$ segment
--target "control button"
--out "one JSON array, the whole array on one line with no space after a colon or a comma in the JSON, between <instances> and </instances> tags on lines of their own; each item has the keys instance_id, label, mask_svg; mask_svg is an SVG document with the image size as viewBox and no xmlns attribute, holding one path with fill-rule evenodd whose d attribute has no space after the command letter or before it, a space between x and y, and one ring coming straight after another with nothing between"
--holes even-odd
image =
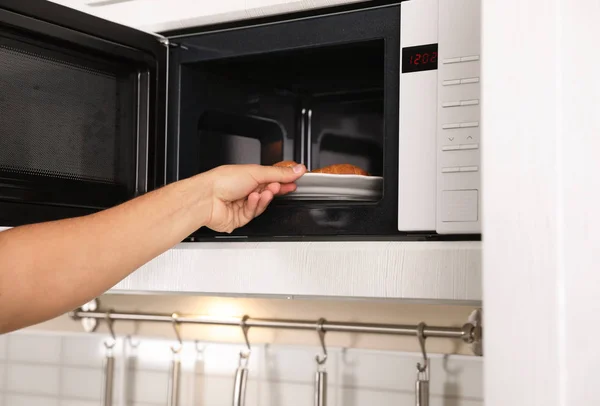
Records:
<instances>
[{"instance_id":1,"label":"control button","mask_svg":"<svg viewBox=\"0 0 600 406\"><path fill-rule=\"evenodd\" d=\"M449 146L444 146L442 147L442 151L448 151L459 150L460 148L460 146L458 145L447 145Z\"/></svg>"},{"instance_id":2,"label":"control button","mask_svg":"<svg viewBox=\"0 0 600 406\"><path fill-rule=\"evenodd\" d=\"M447 124L443 124L442 126L442 129L456 129L461 127L461 124L459 123L451 123Z\"/></svg>"},{"instance_id":3,"label":"control button","mask_svg":"<svg viewBox=\"0 0 600 406\"><path fill-rule=\"evenodd\" d=\"M450 58L444 59L443 63L446 64L458 63L461 62L462 58L458 57L454 57L456 58Z\"/></svg>"},{"instance_id":4,"label":"control button","mask_svg":"<svg viewBox=\"0 0 600 406\"><path fill-rule=\"evenodd\" d=\"M446 80L442 82L443 86L446 86L457 85L461 84L461 80L457 79L453 80Z\"/></svg>"},{"instance_id":5,"label":"control button","mask_svg":"<svg viewBox=\"0 0 600 406\"><path fill-rule=\"evenodd\" d=\"M460 128L468 128L477 127L479 126L479 122L463 122L465 123L460 123Z\"/></svg>"},{"instance_id":6,"label":"control button","mask_svg":"<svg viewBox=\"0 0 600 406\"><path fill-rule=\"evenodd\" d=\"M475 55L471 56L461 57L460 60L461 62L465 62L478 61L480 57L478 55Z\"/></svg>"},{"instance_id":7,"label":"control button","mask_svg":"<svg viewBox=\"0 0 600 406\"><path fill-rule=\"evenodd\" d=\"M479 82L479 78L477 77L473 78L469 78L461 79L460 82L462 84L468 84L477 83Z\"/></svg>"},{"instance_id":8,"label":"control button","mask_svg":"<svg viewBox=\"0 0 600 406\"><path fill-rule=\"evenodd\" d=\"M478 170L478 166L463 166L465 167L460 167L460 172L477 172Z\"/></svg>"},{"instance_id":9,"label":"control button","mask_svg":"<svg viewBox=\"0 0 600 406\"><path fill-rule=\"evenodd\" d=\"M460 150L469 150L478 149L478 144L461 144L459 147Z\"/></svg>"},{"instance_id":10,"label":"control button","mask_svg":"<svg viewBox=\"0 0 600 406\"><path fill-rule=\"evenodd\" d=\"M446 102L442 103L442 107L446 108L447 107L456 107L461 105L461 102L457 101L453 101L449 102Z\"/></svg>"},{"instance_id":11,"label":"control button","mask_svg":"<svg viewBox=\"0 0 600 406\"><path fill-rule=\"evenodd\" d=\"M460 103L461 106L468 106L477 105L479 104L479 100L477 99L473 99L471 100L462 100Z\"/></svg>"},{"instance_id":12,"label":"control button","mask_svg":"<svg viewBox=\"0 0 600 406\"><path fill-rule=\"evenodd\" d=\"M444 167L446 168L442 168L442 173L452 173L459 172L460 170L460 168L458 167Z\"/></svg>"},{"instance_id":13,"label":"control button","mask_svg":"<svg viewBox=\"0 0 600 406\"><path fill-rule=\"evenodd\" d=\"M441 198L441 222L474 222L478 220L478 190L443 190Z\"/></svg>"}]
</instances>

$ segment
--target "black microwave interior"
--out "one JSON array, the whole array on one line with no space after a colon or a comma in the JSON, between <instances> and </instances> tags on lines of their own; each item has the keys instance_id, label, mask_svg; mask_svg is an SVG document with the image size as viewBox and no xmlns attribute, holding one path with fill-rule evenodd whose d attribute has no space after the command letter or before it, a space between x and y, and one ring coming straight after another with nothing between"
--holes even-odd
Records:
<instances>
[{"instance_id":1,"label":"black microwave interior","mask_svg":"<svg viewBox=\"0 0 600 406\"><path fill-rule=\"evenodd\" d=\"M224 164L254 164L271 165L284 159L306 164L309 170L334 164L349 163L360 167L374 176L383 176L384 104L384 68L385 43L382 38L365 41L254 54L182 64L180 74L180 118L179 178L186 178Z\"/></svg>"}]
</instances>

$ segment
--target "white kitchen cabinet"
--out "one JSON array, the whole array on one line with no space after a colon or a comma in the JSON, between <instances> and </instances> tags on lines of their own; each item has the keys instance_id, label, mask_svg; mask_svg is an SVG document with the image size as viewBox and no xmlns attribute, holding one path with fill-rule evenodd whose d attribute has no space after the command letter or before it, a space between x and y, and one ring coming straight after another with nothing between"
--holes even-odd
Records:
<instances>
[{"instance_id":1,"label":"white kitchen cabinet","mask_svg":"<svg viewBox=\"0 0 600 406\"><path fill-rule=\"evenodd\" d=\"M150 32L158 32L244 19L274 15L351 3L363 2L368 0L237 0L211 1L185 0L134 0L116 1L94 0L49 0L56 3L68 6L108 20Z\"/></svg>"},{"instance_id":2,"label":"white kitchen cabinet","mask_svg":"<svg viewBox=\"0 0 600 406\"><path fill-rule=\"evenodd\" d=\"M184 243L153 260L117 285L112 292L132 291L245 296L368 298L384 299L400 299L442 302L470 302L477 303L481 301L481 242L307 242L233 243Z\"/></svg>"},{"instance_id":3,"label":"white kitchen cabinet","mask_svg":"<svg viewBox=\"0 0 600 406\"><path fill-rule=\"evenodd\" d=\"M600 36L600 3L595 0L529 0L485 1L482 10L482 77L483 179L483 255L485 312L484 369L486 406L567 406L600 404L600 388L597 383L600 354L597 348L600 274L600 239L597 232L600 227L600 161L597 156L600 149L600 78L598 71L597 41Z\"/></svg>"},{"instance_id":4,"label":"white kitchen cabinet","mask_svg":"<svg viewBox=\"0 0 600 406\"><path fill-rule=\"evenodd\" d=\"M227 242L223 243L182 243L144 265L111 289L109 293L175 293L239 297L256 296L298 298L347 298L408 300L427 303L480 304L482 299L482 255L480 242Z\"/></svg>"}]
</instances>

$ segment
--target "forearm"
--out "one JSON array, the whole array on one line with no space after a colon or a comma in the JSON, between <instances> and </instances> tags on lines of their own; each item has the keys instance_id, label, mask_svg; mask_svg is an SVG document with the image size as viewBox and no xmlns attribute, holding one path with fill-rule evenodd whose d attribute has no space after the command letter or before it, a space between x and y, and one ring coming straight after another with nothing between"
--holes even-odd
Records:
<instances>
[{"instance_id":1,"label":"forearm","mask_svg":"<svg viewBox=\"0 0 600 406\"><path fill-rule=\"evenodd\" d=\"M175 245L195 230L204 225L211 207L202 177L198 176L168 186L113 208L89 216L19 227L0 233L0 333L16 329L43 321L68 311L103 293L143 264Z\"/></svg>"}]
</instances>

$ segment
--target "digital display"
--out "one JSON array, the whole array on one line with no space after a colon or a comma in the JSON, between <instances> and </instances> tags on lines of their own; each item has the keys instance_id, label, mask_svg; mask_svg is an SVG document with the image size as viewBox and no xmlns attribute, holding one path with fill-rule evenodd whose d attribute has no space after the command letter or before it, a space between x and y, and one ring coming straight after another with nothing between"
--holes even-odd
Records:
<instances>
[{"instance_id":1,"label":"digital display","mask_svg":"<svg viewBox=\"0 0 600 406\"><path fill-rule=\"evenodd\" d=\"M429 45L424 45L402 48L402 73L407 73L432 70L437 69L438 63L438 44L427 44Z\"/></svg>"}]
</instances>

